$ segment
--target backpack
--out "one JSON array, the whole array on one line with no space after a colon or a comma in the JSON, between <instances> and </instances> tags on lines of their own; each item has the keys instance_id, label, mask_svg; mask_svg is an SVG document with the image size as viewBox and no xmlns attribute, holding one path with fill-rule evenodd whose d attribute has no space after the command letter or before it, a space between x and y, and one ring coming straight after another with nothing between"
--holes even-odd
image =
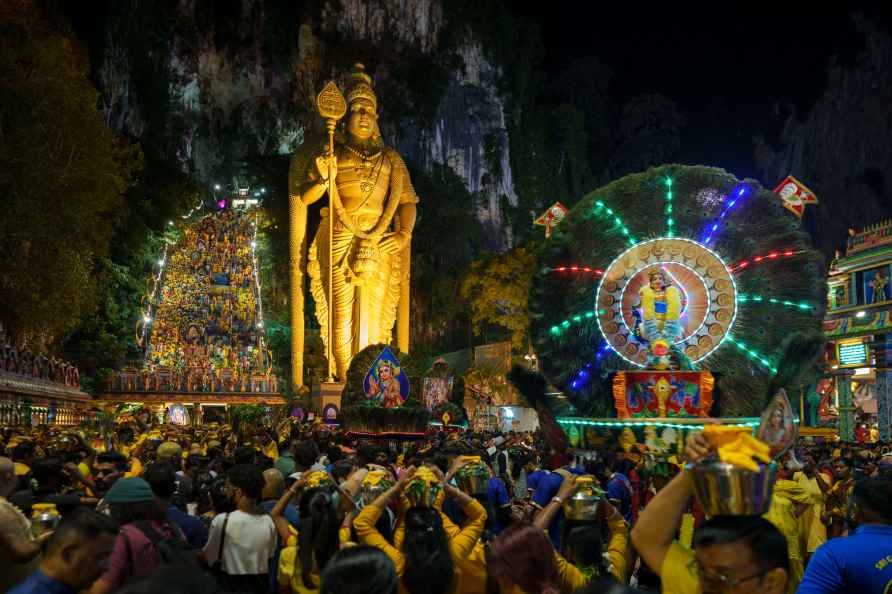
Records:
<instances>
[{"instance_id":1,"label":"backpack","mask_svg":"<svg viewBox=\"0 0 892 594\"><path fill-rule=\"evenodd\" d=\"M156 555L158 566L191 564L197 562L196 552L190 549L188 545L181 537L177 530L171 530L169 535L159 534L148 522L133 522L134 527L144 534L151 543ZM128 566L132 574L133 562L133 555L129 539L125 535L125 541L127 552Z\"/></svg>"}]
</instances>

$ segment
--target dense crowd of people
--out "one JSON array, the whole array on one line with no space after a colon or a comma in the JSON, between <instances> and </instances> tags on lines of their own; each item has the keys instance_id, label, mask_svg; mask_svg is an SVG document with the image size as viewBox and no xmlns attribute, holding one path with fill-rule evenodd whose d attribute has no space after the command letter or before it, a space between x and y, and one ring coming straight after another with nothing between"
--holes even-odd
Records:
<instances>
[{"instance_id":1,"label":"dense crowd of people","mask_svg":"<svg viewBox=\"0 0 892 594\"><path fill-rule=\"evenodd\" d=\"M123 427L99 449L77 434L3 430L0 475L0 588L15 594L185 592L429 594L462 593L542 594L659 591L675 594L709 592L887 593L892 582L892 447L882 444L800 443L779 466L769 510L764 516L705 516L693 494L693 482L684 462L697 463L713 455L713 446L698 431L688 434L684 454L661 461L627 455L616 445L577 459L552 451L539 433L433 433L424 441L407 443L361 441L322 425L303 424L282 435L269 428L235 430L230 427ZM565 517L565 504L585 486L603 490L594 517ZM468 490L468 468L485 469L480 489Z\"/></svg>"},{"instance_id":2,"label":"dense crowd of people","mask_svg":"<svg viewBox=\"0 0 892 594\"><path fill-rule=\"evenodd\" d=\"M254 279L256 262L253 257L254 219L242 211L227 210L206 216L197 224L187 227L165 265L157 307L150 324L146 360L146 373L120 376L116 388L145 391L259 391L252 386L251 376L268 376L271 372L271 356L258 332L261 322Z\"/></svg>"}]
</instances>

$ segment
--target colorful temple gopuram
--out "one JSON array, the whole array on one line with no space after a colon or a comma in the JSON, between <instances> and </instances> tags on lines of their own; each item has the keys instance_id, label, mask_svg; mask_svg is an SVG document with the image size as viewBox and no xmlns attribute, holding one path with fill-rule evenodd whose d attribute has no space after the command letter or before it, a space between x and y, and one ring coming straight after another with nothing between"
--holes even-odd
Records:
<instances>
[{"instance_id":1,"label":"colorful temple gopuram","mask_svg":"<svg viewBox=\"0 0 892 594\"><path fill-rule=\"evenodd\" d=\"M113 375L102 398L106 401L152 403L169 411L184 406L193 416L210 407L232 404L283 403L272 367L272 357L265 341L257 249L257 227L260 215L256 209L231 207L224 203L218 210L186 225L175 244L169 245L159 261L158 270L136 329L138 342L145 352L142 366L126 368Z\"/></svg>"},{"instance_id":2,"label":"colorful temple gopuram","mask_svg":"<svg viewBox=\"0 0 892 594\"><path fill-rule=\"evenodd\" d=\"M827 315L823 325L828 339L828 353L835 381L829 382L822 391L832 393L839 413L839 431L841 439L869 439L874 426L880 440L892 440L892 328L892 224L892 220L887 220L858 231L850 229L845 255L837 253L829 270Z\"/></svg>"}]
</instances>

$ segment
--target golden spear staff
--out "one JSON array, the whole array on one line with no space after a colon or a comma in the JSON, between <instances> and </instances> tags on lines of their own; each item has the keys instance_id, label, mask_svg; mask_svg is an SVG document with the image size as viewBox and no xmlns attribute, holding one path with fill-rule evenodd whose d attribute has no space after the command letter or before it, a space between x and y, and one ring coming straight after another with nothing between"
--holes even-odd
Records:
<instances>
[{"instance_id":1,"label":"golden spear staff","mask_svg":"<svg viewBox=\"0 0 892 594\"><path fill-rule=\"evenodd\" d=\"M316 100L318 113L326 122L329 140L328 148L329 166L328 186L329 202L329 211L328 216L329 226L328 289L327 295L328 325L328 343L327 347L328 369L328 382L334 381L336 366L334 355L334 315L333 292L333 270L334 266L333 249L333 223L335 215L335 209L333 195L336 189L332 175L331 165L334 154L334 131L338 121L344 117L347 108L346 101L335 82L330 80L318 95Z\"/></svg>"}]
</instances>

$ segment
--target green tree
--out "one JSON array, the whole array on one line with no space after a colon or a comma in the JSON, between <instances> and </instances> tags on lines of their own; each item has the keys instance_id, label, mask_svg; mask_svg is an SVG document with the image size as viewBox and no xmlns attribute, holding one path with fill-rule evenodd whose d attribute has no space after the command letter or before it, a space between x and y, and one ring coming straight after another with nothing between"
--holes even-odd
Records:
<instances>
[{"instance_id":1,"label":"green tree","mask_svg":"<svg viewBox=\"0 0 892 594\"><path fill-rule=\"evenodd\" d=\"M466 302L459 298L459 279L469 269L482 240L482 229L474 209L474 198L468 191L463 182L448 166L435 164L429 174L413 166L412 171L413 184L420 199L418 221L413 233L412 246L412 336L413 352L419 348L424 351L436 352L465 347L468 341L468 322Z\"/></svg>"},{"instance_id":2,"label":"green tree","mask_svg":"<svg viewBox=\"0 0 892 594\"><path fill-rule=\"evenodd\" d=\"M495 326L504 330L509 334L514 349L518 351L525 349L529 326L529 291L536 263L534 255L528 248L520 247L505 253L475 262L461 282L460 294L470 305L473 328L476 335L484 333L488 326Z\"/></svg>"},{"instance_id":3,"label":"green tree","mask_svg":"<svg viewBox=\"0 0 892 594\"><path fill-rule=\"evenodd\" d=\"M99 293L96 315L85 317L61 347L64 356L76 364L81 372L81 382L83 390L94 393L103 390L105 378L115 369L139 359L142 353L135 341L135 324L141 315L142 301L147 291L147 279L157 272L157 263L165 242L174 242L179 228L168 223L182 220L176 215L199 201L199 188L182 173L148 159L145 171L126 195L123 222L111 241L108 255L97 259L94 273Z\"/></svg>"},{"instance_id":4,"label":"green tree","mask_svg":"<svg viewBox=\"0 0 892 594\"><path fill-rule=\"evenodd\" d=\"M15 339L46 346L61 338L96 308L99 289L97 262L108 255L110 241L124 211L124 197L133 173L141 166L141 154L137 146L128 146L107 127L97 109L98 93L88 80L89 66L85 50L68 34L63 25L49 20L34 3L3 3L0 28L0 182L6 195L4 214L0 219L0 318Z\"/></svg>"}]
</instances>

